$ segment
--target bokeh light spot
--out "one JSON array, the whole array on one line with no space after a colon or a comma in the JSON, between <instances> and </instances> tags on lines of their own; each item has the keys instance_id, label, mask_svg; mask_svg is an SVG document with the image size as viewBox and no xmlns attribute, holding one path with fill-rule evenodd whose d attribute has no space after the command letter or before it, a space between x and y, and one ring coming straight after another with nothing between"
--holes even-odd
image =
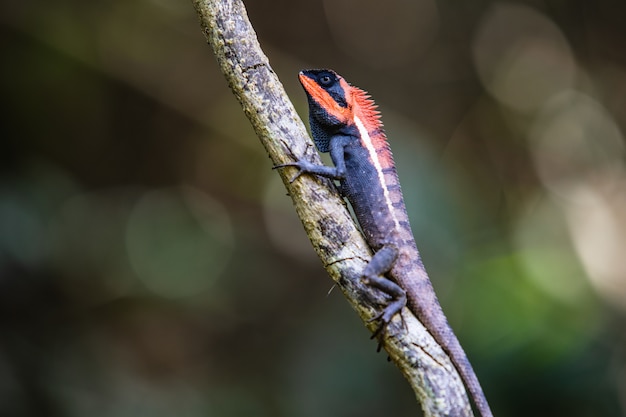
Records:
<instances>
[{"instance_id":1,"label":"bokeh light spot","mask_svg":"<svg viewBox=\"0 0 626 417\"><path fill-rule=\"evenodd\" d=\"M572 247L568 226L559 205L551 198L545 194L539 196L520 218L517 224L514 240L525 275L535 286L556 300L572 305L581 304L589 297L588 287L585 280L585 272L581 267L576 254Z\"/></svg>"},{"instance_id":2,"label":"bokeh light spot","mask_svg":"<svg viewBox=\"0 0 626 417\"><path fill-rule=\"evenodd\" d=\"M38 264L41 259L41 241L38 237L42 236L43 228L42 221L32 209L21 201L19 201L19 197L12 194L11 190L0 189L0 263L5 253L25 265L31 265Z\"/></svg>"},{"instance_id":3,"label":"bokeh light spot","mask_svg":"<svg viewBox=\"0 0 626 417\"><path fill-rule=\"evenodd\" d=\"M569 199L575 198L578 194L573 191L581 184L601 188L610 191L615 183L624 175L624 147L622 135L612 118L600 104L587 95L569 90L559 95L545 105L532 126L530 134L530 149L533 156L537 172L545 187L552 192Z\"/></svg>"},{"instance_id":4,"label":"bokeh light spot","mask_svg":"<svg viewBox=\"0 0 626 417\"><path fill-rule=\"evenodd\" d=\"M64 289L75 297L82 300L90 299L95 302L102 302L125 295L130 291L135 281L135 276L129 264L124 245L124 233L134 194L128 189L111 189L86 193L82 193L67 199L53 218L48 229L48 253L52 264L57 271L62 272Z\"/></svg>"},{"instance_id":5,"label":"bokeh light spot","mask_svg":"<svg viewBox=\"0 0 626 417\"><path fill-rule=\"evenodd\" d=\"M540 13L526 6L499 3L487 12L474 40L473 49L474 60L478 75L485 88L500 102L520 111L533 111L555 94L572 87L575 79L577 68L568 43L558 27L552 22Z\"/></svg>"},{"instance_id":6,"label":"bokeh light spot","mask_svg":"<svg viewBox=\"0 0 626 417\"><path fill-rule=\"evenodd\" d=\"M437 5L431 0L408 1L402 0L389 0L383 3L375 0L324 0L324 7L329 26L335 40L345 54L359 60L370 67L381 68L398 66L422 54L431 44L438 32L439 20Z\"/></svg>"},{"instance_id":7,"label":"bokeh light spot","mask_svg":"<svg viewBox=\"0 0 626 417\"><path fill-rule=\"evenodd\" d=\"M126 240L131 264L141 280L148 288L161 296L174 298L195 295L211 286L219 276L229 261L233 250L233 236L229 215L221 204L200 191L187 187L164 189L147 192L137 203L132 211L128 225Z\"/></svg>"},{"instance_id":8,"label":"bokeh light spot","mask_svg":"<svg viewBox=\"0 0 626 417\"><path fill-rule=\"evenodd\" d=\"M59 167L44 160L35 160L29 164L25 176L13 182L8 181L0 183L0 269L2 268L3 258L9 258L20 263L23 267L33 270L45 267L47 259L47 227L51 217L55 214L60 204L71 195L79 192L77 187L72 178Z\"/></svg>"},{"instance_id":9,"label":"bokeh light spot","mask_svg":"<svg viewBox=\"0 0 626 417\"><path fill-rule=\"evenodd\" d=\"M566 215L570 229L574 246L581 262L586 271L591 284L601 296L611 304L626 311L626 271L624 267L624 254L626 254L626 179L622 178L621 182L616 188L620 191L613 195L604 195L597 189L584 185L577 188L575 192L577 204L570 204L566 206Z\"/></svg>"}]
</instances>

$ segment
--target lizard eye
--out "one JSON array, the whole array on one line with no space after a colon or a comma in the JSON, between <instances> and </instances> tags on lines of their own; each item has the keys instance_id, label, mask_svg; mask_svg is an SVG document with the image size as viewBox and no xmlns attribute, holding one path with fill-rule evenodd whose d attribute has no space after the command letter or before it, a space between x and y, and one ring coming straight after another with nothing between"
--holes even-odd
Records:
<instances>
[{"instance_id":1,"label":"lizard eye","mask_svg":"<svg viewBox=\"0 0 626 417\"><path fill-rule=\"evenodd\" d=\"M322 75L319 79L319 83L323 86L329 86L331 83L332 85L332 78L328 75Z\"/></svg>"}]
</instances>

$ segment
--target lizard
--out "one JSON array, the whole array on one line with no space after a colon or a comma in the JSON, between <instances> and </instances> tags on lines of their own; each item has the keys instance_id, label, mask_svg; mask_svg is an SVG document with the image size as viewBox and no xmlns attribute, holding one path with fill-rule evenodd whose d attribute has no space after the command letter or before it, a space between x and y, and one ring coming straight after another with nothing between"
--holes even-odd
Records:
<instances>
[{"instance_id":1,"label":"lizard","mask_svg":"<svg viewBox=\"0 0 626 417\"><path fill-rule=\"evenodd\" d=\"M482 417L492 417L492 413L480 384L467 356L450 326L440 305L419 253L411 228L392 154L376 104L365 91L351 85L331 69L313 70L304 70L299 73L299 80L306 93L309 106L309 121L314 143L321 153L329 152L334 166L318 165L302 159L295 162L278 165L274 168L297 167L297 172L291 179L291 183L303 174L315 175L339 181L340 192L350 203L366 240L374 254L362 273L364 282L390 295L390 301L374 319L381 323L374 335L381 331L406 304L446 352L460 375Z\"/></svg>"}]
</instances>

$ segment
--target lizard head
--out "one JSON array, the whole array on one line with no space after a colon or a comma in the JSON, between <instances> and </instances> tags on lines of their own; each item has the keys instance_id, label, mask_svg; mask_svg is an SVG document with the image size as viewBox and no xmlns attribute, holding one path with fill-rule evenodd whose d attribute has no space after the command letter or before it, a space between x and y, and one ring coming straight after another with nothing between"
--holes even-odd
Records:
<instances>
[{"instance_id":1,"label":"lizard head","mask_svg":"<svg viewBox=\"0 0 626 417\"><path fill-rule=\"evenodd\" d=\"M328 69L323 69L319 70L304 70L299 73L299 79L307 95L309 102L311 117L314 115L318 122L327 126L332 126L349 123L350 107L348 103L349 98L348 94L351 87L343 78L333 71Z\"/></svg>"},{"instance_id":2,"label":"lizard head","mask_svg":"<svg viewBox=\"0 0 626 417\"><path fill-rule=\"evenodd\" d=\"M299 73L299 79L307 95L309 106L309 118L315 144L321 152L328 152L330 138L334 132L351 123L350 91L351 87L343 78L333 71L328 69L320 69L318 70L304 70Z\"/></svg>"}]
</instances>

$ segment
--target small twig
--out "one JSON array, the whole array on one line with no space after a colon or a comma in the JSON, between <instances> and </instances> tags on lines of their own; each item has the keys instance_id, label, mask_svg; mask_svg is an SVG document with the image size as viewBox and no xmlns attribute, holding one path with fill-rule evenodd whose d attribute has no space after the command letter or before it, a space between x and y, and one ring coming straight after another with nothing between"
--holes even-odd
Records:
<instances>
[{"instance_id":1,"label":"small twig","mask_svg":"<svg viewBox=\"0 0 626 417\"><path fill-rule=\"evenodd\" d=\"M223 73L274 164L279 165L303 158L316 163L321 163L303 124L261 49L242 2L238 0L192 0L199 16L202 28L216 56ZM292 183L288 182L294 172L288 168L279 171L308 236L327 271L370 330L374 332L378 324L371 322L381 305L385 304L386 296L362 283L361 274L372 254L336 190L328 181L305 175ZM446 354L416 318L405 308L402 312L402 318L396 317L382 335L382 346L410 383L427 417L460 416L473 416L462 381Z\"/></svg>"}]
</instances>

